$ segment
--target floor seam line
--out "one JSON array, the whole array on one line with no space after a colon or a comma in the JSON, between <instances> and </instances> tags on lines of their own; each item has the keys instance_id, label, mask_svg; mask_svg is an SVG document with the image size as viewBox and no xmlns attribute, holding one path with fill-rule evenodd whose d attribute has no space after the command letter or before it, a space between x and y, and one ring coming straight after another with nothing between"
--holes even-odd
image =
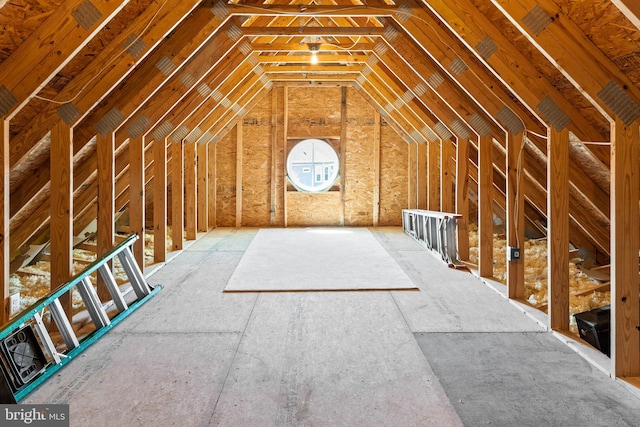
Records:
<instances>
[{"instance_id":1,"label":"floor seam line","mask_svg":"<svg viewBox=\"0 0 640 427\"><path fill-rule=\"evenodd\" d=\"M211 416L207 425L211 425L212 420L215 415L220 399L225 389L227 382L228 378L233 367L239 351L240 345L241 345L250 321L251 321L253 313L258 301L260 294L257 294L247 320L247 321L238 341L237 345L225 376L219 393L212 411Z\"/></svg>"}]
</instances>

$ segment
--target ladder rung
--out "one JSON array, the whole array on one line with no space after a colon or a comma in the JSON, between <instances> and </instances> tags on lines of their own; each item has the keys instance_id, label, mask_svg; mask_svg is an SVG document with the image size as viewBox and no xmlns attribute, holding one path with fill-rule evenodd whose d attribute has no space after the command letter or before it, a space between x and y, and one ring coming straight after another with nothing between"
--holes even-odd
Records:
<instances>
[{"instance_id":1,"label":"ladder rung","mask_svg":"<svg viewBox=\"0 0 640 427\"><path fill-rule=\"evenodd\" d=\"M78 347L79 343L77 338L62 306L58 298L55 298L48 307L54 320L63 338L68 350Z\"/></svg>"},{"instance_id":2,"label":"ladder rung","mask_svg":"<svg viewBox=\"0 0 640 427\"><path fill-rule=\"evenodd\" d=\"M54 360L56 364L60 363L61 361L59 354L56 349L43 321L42 322L42 317L39 312L35 312L33 316L35 323L34 327L40 339L43 344L44 349Z\"/></svg>"},{"instance_id":3,"label":"ladder rung","mask_svg":"<svg viewBox=\"0 0 640 427\"><path fill-rule=\"evenodd\" d=\"M89 313L92 320L97 330L110 324L110 321L94 288L88 277L86 277L77 284L77 288L82 298L86 308Z\"/></svg>"},{"instance_id":4,"label":"ladder rung","mask_svg":"<svg viewBox=\"0 0 640 427\"><path fill-rule=\"evenodd\" d=\"M129 279L131 285L135 292L138 299L144 298L146 296L151 292L142 273L137 264L129 247L118 253L118 257Z\"/></svg>"},{"instance_id":5,"label":"ladder rung","mask_svg":"<svg viewBox=\"0 0 640 427\"><path fill-rule=\"evenodd\" d=\"M110 269L108 264L104 264L99 268L99 272L112 298L112 299L118 310L120 312L127 310L128 306L121 291L120 290Z\"/></svg>"}]
</instances>

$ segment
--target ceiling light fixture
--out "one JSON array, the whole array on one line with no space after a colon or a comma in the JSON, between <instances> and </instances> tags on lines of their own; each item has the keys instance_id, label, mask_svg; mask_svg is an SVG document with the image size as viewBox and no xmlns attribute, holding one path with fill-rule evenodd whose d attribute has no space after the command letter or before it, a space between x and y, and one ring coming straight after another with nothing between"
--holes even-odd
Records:
<instances>
[{"instance_id":1,"label":"ceiling light fixture","mask_svg":"<svg viewBox=\"0 0 640 427\"><path fill-rule=\"evenodd\" d=\"M310 53L311 51L311 56L310 61L312 65L316 65L318 62L317 52L319 51L319 45L317 44L308 44Z\"/></svg>"}]
</instances>

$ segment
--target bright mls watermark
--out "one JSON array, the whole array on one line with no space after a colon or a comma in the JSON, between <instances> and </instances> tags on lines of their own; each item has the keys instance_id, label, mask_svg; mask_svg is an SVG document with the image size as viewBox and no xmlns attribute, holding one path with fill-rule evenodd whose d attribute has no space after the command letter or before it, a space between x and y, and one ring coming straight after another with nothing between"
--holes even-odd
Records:
<instances>
[{"instance_id":1,"label":"bright mls watermark","mask_svg":"<svg viewBox=\"0 0 640 427\"><path fill-rule=\"evenodd\" d=\"M69 427L69 404L63 404L48 405L44 404L0 404L0 425L8 427L19 426L48 427Z\"/></svg>"}]
</instances>

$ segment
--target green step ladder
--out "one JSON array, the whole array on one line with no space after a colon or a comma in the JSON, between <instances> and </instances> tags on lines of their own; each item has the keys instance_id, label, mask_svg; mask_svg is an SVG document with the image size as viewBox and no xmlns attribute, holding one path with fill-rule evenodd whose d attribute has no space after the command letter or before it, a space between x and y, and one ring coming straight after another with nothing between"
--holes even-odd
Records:
<instances>
[{"instance_id":1,"label":"green step ladder","mask_svg":"<svg viewBox=\"0 0 640 427\"><path fill-rule=\"evenodd\" d=\"M68 282L45 296L0 330L0 403L17 403L130 314L156 294L163 286L150 287L135 260L132 251L133 242L138 239L138 235L131 235L103 256L90 264ZM76 288L96 330L79 339L59 299L64 294ZM108 263L117 256L129 281L129 286L121 289L117 284ZM101 275L112 299L104 303L100 300L89 276L96 271ZM66 348L62 351L58 351L50 332L53 322L59 332ZM118 312L110 319L107 311L114 306ZM52 321L47 322L43 319L47 310Z\"/></svg>"}]
</instances>

